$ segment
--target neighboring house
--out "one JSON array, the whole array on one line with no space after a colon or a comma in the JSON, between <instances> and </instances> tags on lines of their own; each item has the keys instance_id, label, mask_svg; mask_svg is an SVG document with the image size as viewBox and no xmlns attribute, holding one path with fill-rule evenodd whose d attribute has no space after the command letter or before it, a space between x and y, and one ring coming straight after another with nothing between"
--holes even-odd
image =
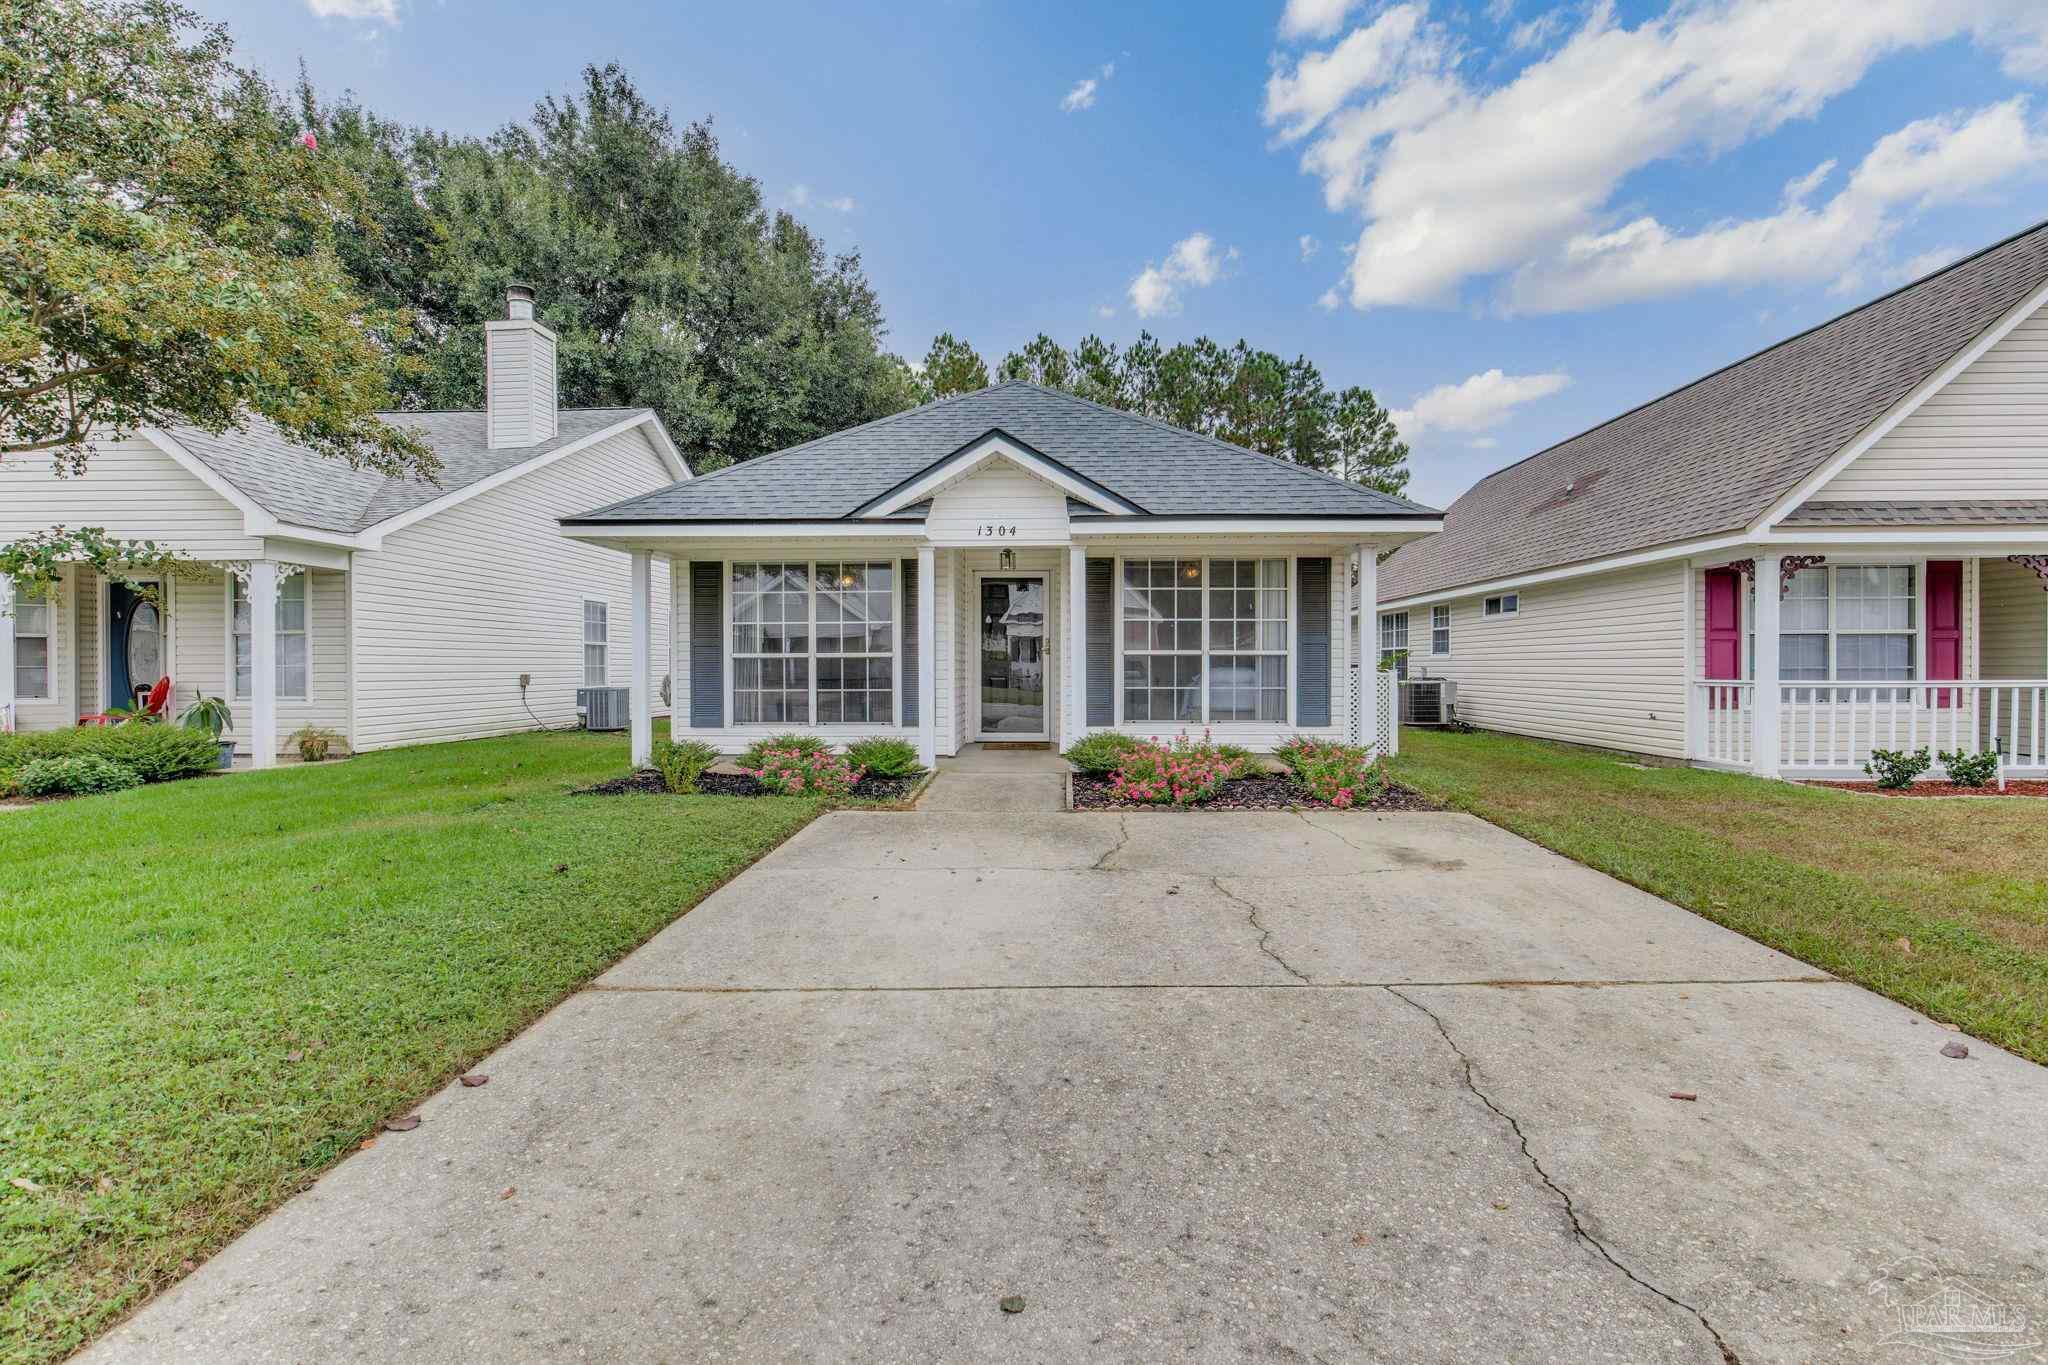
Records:
<instances>
[{"instance_id":1,"label":"neighboring house","mask_svg":"<svg viewBox=\"0 0 2048 1365\"><path fill-rule=\"evenodd\" d=\"M563 520L563 534L576 541L632 552L641 583L660 582L648 565L672 563L672 596L636 598L635 613L671 622L675 727L733 752L765 733L807 728L837 740L882 733L914 738L927 762L977 740L1067 742L1098 728L1165 738L1187 731L1266 750L1291 733L1374 741L1390 731L1377 689L1353 668L1345 589L1361 550L1368 601L1376 554L1437 530L1440 513L1305 468L1021 381L951 398ZM637 704L659 672L652 652L635 658ZM636 705L633 754L646 757L651 718Z\"/></svg>"},{"instance_id":2,"label":"neighboring house","mask_svg":"<svg viewBox=\"0 0 2048 1365\"><path fill-rule=\"evenodd\" d=\"M556 410L555 335L534 319L531 290L514 288L507 321L489 323L485 410L386 415L421 434L444 464L437 482L387 477L308 452L262 422L217 436L194 428L148 429L98 448L82 477L56 477L49 456L0 459L0 543L55 525L101 527L116 537L153 539L198 562L199 577L171 576L149 600L75 565L44 600L19 599L0 619L0 729L70 726L168 675L174 681L173 712L202 694L230 698L239 749L267 767L290 731L308 724L337 730L354 751L576 723L578 686L625 683L629 561L624 555L559 537L556 519L593 501L664 488L689 474L656 415L645 409Z\"/></svg>"},{"instance_id":3,"label":"neighboring house","mask_svg":"<svg viewBox=\"0 0 2048 1365\"><path fill-rule=\"evenodd\" d=\"M1443 534L1404 548L1380 568L1380 645L1405 650L1408 675L1455 679L1459 718L1483 727L1769 774L1857 777L1872 748L1999 749L2009 771L2048 772L2042 728L2048 716L2048 253L2048 225L2038 226L1487 477L1449 508Z\"/></svg>"}]
</instances>

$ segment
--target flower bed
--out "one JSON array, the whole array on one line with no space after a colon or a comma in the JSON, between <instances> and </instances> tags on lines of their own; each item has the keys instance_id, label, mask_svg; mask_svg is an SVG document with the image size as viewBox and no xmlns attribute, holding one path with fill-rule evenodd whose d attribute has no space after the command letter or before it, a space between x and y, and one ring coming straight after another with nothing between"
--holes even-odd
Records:
<instances>
[{"instance_id":1,"label":"flower bed","mask_svg":"<svg viewBox=\"0 0 2048 1365\"><path fill-rule=\"evenodd\" d=\"M1200 804L1177 806L1117 797L1113 779L1076 774L1073 780L1073 806L1075 810L1142 809L1206 811L1246 811L1324 809L1347 809L1361 811L1435 811L1444 807L1407 788L1386 784L1374 798L1343 807L1311 795L1289 775L1265 774L1227 779L1213 798Z\"/></svg>"},{"instance_id":2,"label":"flower bed","mask_svg":"<svg viewBox=\"0 0 2048 1365\"><path fill-rule=\"evenodd\" d=\"M901 777L881 777L869 772L852 787L851 799L861 801L895 802L905 800L915 793L925 780L924 774ZM669 794L663 775L653 770L644 770L581 789L575 794L606 796L636 794ZM751 776L706 771L696 779L697 794L754 798L775 795Z\"/></svg>"},{"instance_id":3,"label":"flower bed","mask_svg":"<svg viewBox=\"0 0 2048 1365\"><path fill-rule=\"evenodd\" d=\"M1978 787L1968 787L1941 780L1915 781L1908 786L1896 788L1884 788L1870 782L1819 781L1806 784L1870 795L1911 798L1950 797L1956 798L2048 797L2048 781L2032 779L2022 780L2009 780L2003 792L1994 783Z\"/></svg>"}]
</instances>

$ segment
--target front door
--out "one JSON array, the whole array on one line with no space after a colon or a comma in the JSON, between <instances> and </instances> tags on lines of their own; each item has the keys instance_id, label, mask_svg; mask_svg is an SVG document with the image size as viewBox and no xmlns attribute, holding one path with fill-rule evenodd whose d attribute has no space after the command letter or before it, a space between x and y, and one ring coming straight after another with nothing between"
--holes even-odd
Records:
<instances>
[{"instance_id":1,"label":"front door","mask_svg":"<svg viewBox=\"0 0 2048 1365\"><path fill-rule=\"evenodd\" d=\"M164 674L165 644L164 618L160 607L121 583L108 584L108 650L109 704L120 706L135 705L138 691L145 695Z\"/></svg>"},{"instance_id":2,"label":"front door","mask_svg":"<svg viewBox=\"0 0 2048 1365\"><path fill-rule=\"evenodd\" d=\"M981 739L1047 739L1045 695L1046 590L1044 577L982 578L980 590L980 735Z\"/></svg>"}]
</instances>

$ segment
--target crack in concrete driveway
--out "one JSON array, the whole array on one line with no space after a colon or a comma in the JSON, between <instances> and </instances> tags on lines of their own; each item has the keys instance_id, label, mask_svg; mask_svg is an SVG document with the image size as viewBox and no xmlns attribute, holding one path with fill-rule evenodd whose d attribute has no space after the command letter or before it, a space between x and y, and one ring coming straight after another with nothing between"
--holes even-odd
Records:
<instances>
[{"instance_id":1,"label":"crack in concrete driveway","mask_svg":"<svg viewBox=\"0 0 2048 1365\"><path fill-rule=\"evenodd\" d=\"M422 1125L352 1157L87 1352L88 1361L810 1359L1475 1361L1500 1359L1769 1364L1924 1358L1888 1306L1954 1285L2048 1322L2048 1256L2034 1214L2047 1173L2048 1086L2040 1069L1979 1044L1965 1064L1938 1055L1947 1034L1899 1007L1479 822L1456 814L1158 816L938 810L822 818L498 1051L488 1088L451 1087L421 1104ZM1891 1268L1942 1265L1939 1284Z\"/></svg>"}]
</instances>

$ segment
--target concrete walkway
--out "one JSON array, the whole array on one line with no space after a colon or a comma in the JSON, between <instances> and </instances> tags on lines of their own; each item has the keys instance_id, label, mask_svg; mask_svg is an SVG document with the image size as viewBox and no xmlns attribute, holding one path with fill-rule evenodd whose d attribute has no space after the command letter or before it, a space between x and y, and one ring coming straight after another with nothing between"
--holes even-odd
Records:
<instances>
[{"instance_id":1,"label":"concrete walkway","mask_svg":"<svg viewBox=\"0 0 2048 1365\"><path fill-rule=\"evenodd\" d=\"M965 746L957 757L939 759L933 781L918 804L919 810L987 812L1000 811L1058 812L1065 809L1068 764L1058 753L1047 750L989 750L978 744Z\"/></svg>"},{"instance_id":2,"label":"concrete walkway","mask_svg":"<svg viewBox=\"0 0 2048 1365\"><path fill-rule=\"evenodd\" d=\"M1952 1288L2007 1307L2022 1330L1970 1338L2036 1360L2047 1321L2048 1073L1977 1043L1965 1062L1939 1055L1953 1035L1900 1008L1462 815L1070 814L928 810L823 818L482 1065L490 1085L433 1096L416 1131L382 1136L88 1353L88 1360L1242 1361L1921 1362L1963 1336L1898 1335L1897 1307Z\"/></svg>"}]
</instances>

